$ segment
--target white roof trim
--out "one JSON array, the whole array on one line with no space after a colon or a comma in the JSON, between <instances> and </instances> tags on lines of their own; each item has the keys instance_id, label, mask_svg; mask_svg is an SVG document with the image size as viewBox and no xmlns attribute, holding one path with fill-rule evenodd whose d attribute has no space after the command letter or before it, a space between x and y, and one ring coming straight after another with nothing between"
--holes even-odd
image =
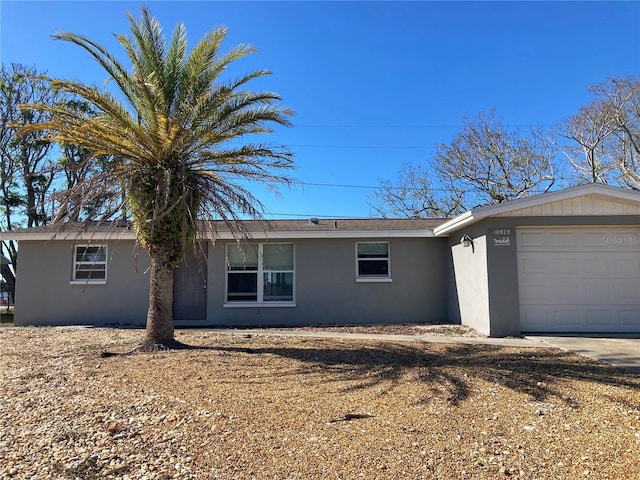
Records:
<instances>
[{"instance_id":1,"label":"white roof trim","mask_svg":"<svg viewBox=\"0 0 640 480\"><path fill-rule=\"evenodd\" d=\"M250 232L251 238L277 239L313 239L336 238L424 238L435 237L433 231L429 229L423 230L401 230L343 231L337 230L333 231L329 230L321 231L274 231ZM224 240L236 238L229 232L225 232L215 238Z\"/></svg>"},{"instance_id":2,"label":"white roof trim","mask_svg":"<svg viewBox=\"0 0 640 480\"><path fill-rule=\"evenodd\" d=\"M478 207L464 213L435 228L434 232L435 236L443 236L462 227L476 222L488 217L500 215L517 210L589 195L603 196L613 199L636 203L640 204L640 192L624 188L600 184L587 184L538 195L505 202L500 204Z\"/></svg>"},{"instance_id":3,"label":"white roof trim","mask_svg":"<svg viewBox=\"0 0 640 480\"><path fill-rule=\"evenodd\" d=\"M90 232L40 232L18 231L6 231L1 233L0 240L13 240L22 241L26 240L49 241L59 240L84 241L109 240L135 240L135 234L130 231L118 231L94 233Z\"/></svg>"},{"instance_id":4,"label":"white roof trim","mask_svg":"<svg viewBox=\"0 0 640 480\"><path fill-rule=\"evenodd\" d=\"M381 230L361 231L335 230L313 231L268 231L250 232L250 238L257 239L313 239L336 238L430 238L435 236L431 228L422 230ZM15 232L9 231L2 233L2 240L33 241L53 241L57 240L76 241L100 241L123 240L135 240L135 233L131 231L94 233L88 232L59 232L55 233L45 232ZM199 237L212 240L231 240L237 238L230 232L205 232Z\"/></svg>"}]
</instances>

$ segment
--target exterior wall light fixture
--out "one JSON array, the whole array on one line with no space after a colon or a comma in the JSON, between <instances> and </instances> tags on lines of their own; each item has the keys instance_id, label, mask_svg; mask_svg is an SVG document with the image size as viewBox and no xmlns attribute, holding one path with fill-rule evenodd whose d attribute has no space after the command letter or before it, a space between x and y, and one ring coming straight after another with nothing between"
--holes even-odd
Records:
<instances>
[{"instance_id":1,"label":"exterior wall light fixture","mask_svg":"<svg viewBox=\"0 0 640 480\"><path fill-rule=\"evenodd\" d=\"M474 244L473 240L469 235L465 234L464 234L461 239L460 242L461 243L463 247L472 247L472 251L474 248Z\"/></svg>"}]
</instances>

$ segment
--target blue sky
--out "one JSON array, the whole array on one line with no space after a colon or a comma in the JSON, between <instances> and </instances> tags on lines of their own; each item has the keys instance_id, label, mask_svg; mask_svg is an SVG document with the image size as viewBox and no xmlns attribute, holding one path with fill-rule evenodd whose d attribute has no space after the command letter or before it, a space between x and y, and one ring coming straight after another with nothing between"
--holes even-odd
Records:
<instances>
[{"instance_id":1,"label":"blue sky","mask_svg":"<svg viewBox=\"0 0 640 480\"><path fill-rule=\"evenodd\" d=\"M432 155L437 144L448 142L459 132L462 116L472 117L493 107L509 126L541 125L551 128L589 102L588 87L611 76L640 75L640 1L631 2L281 2L145 1L169 34L177 23L183 22L193 42L214 26L225 25L230 29L226 47L245 42L257 46L259 53L235 63L233 72L239 75L260 68L269 68L274 74L252 85L277 91L295 112L293 129L279 129L269 140L275 144L287 144L295 154L297 168L291 175L308 185L280 189L280 198L258 185L254 190L275 217L296 216L366 217L371 213L366 201L373 189L309 184L376 186L382 179L393 179L402 163L420 162ZM120 1L0 1L0 57L3 63L16 62L35 66L53 76L77 79L90 83L103 83L105 75L80 48L49 37L58 29L83 34L119 52L112 33L127 33L126 10L138 15L141 3Z\"/></svg>"}]
</instances>

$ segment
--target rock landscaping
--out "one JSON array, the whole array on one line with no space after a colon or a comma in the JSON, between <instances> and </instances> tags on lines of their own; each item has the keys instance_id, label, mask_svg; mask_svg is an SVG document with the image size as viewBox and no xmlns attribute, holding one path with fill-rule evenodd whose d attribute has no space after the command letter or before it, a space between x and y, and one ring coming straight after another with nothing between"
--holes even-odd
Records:
<instances>
[{"instance_id":1,"label":"rock landscaping","mask_svg":"<svg viewBox=\"0 0 640 480\"><path fill-rule=\"evenodd\" d=\"M4 328L0 329L0 479L499 479L640 479L640 375L555 349L337 339L216 333L216 331L179 330L176 338L194 348L160 353L127 355L142 339L142 331L92 328Z\"/></svg>"}]
</instances>

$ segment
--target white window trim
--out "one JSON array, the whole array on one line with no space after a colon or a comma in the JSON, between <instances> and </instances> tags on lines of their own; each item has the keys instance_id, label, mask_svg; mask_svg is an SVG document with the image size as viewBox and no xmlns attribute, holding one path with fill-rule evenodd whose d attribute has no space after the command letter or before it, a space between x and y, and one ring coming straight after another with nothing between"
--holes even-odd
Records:
<instances>
[{"instance_id":1,"label":"white window trim","mask_svg":"<svg viewBox=\"0 0 640 480\"><path fill-rule=\"evenodd\" d=\"M72 272L71 273L72 277L70 281L70 285L103 285L107 283L108 275L108 246L105 244L77 244L73 246ZM105 279L76 279L77 265L82 264L89 264L89 263L101 265L104 264ZM105 262L79 262L76 260L78 247L84 248L89 247L99 247L105 249Z\"/></svg>"},{"instance_id":2,"label":"white window trim","mask_svg":"<svg viewBox=\"0 0 640 480\"><path fill-rule=\"evenodd\" d=\"M269 301L265 302L227 302L223 303L223 308L289 308L297 306L295 302L280 302Z\"/></svg>"},{"instance_id":3,"label":"white window trim","mask_svg":"<svg viewBox=\"0 0 640 480\"><path fill-rule=\"evenodd\" d=\"M390 277L358 277L355 279L356 283L392 283L393 279Z\"/></svg>"},{"instance_id":4,"label":"white window trim","mask_svg":"<svg viewBox=\"0 0 640 480\"><path fill-rule=\"evenodd\" d=\"M391 249L390 242L386 241L371 241L355 242L355 283L389 283L393 282L392 276L391 261ZM367 244L369 243L387 243L387 250L388 276L360 276L359 270L358 244Z\"/></svg>"},{"instance_id":5,"label":"white window trim","mask_svg":"<svg viewBox=\"0 0 640 480\"><path fill-rule=\"evenodd\" d=\"M257 301L240 301L228 302L228 280L230 272L227 265L227 249L229 245L235 245L235 243L227 243L224 248L225 250L225 287L223 308L257 308L292 307L296 307L296 268L295 261L296 251L295 244L291 242L269 242L270 245L293 245L293 268L291 271L293 274L293 280L292 301L263 301L264 289L264 275L265 271L263 267L263 249L264 243L257 244L258 250L258 268L255 272L257 276ZM267 272L284 273L291 270L267 270ZM254 273L254 271L247 271L244 273Z\"/></svg>"}]
</instances>

